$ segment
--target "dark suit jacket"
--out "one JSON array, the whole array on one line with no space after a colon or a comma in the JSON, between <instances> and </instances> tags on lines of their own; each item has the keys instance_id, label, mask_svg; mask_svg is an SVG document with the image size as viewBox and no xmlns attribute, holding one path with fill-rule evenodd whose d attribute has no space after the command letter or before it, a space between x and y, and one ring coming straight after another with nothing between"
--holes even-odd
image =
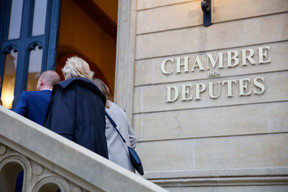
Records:
<instances>
[{"instance_id":1,"label":"dark suit jacket","mask_svg":"<svg viewBox=\"0 0 288 192\"><path fill-rule=\"evenodd\" d=\"M43 90L41 91L24 91L21 95L20 99L14 111L19 114L41 125L44 125L44 122L47 109L49 101L51 94L51 90Z\"/></svg>"},{"instance_id":2,"label":"dark suit jacket","mask_svg":"<svg viewBox=\"0 0 288 192\"><path fill-rule=\"evenodd\" d=\"M105 97L93 82L85 78L77 77L78 78L73 78L60 82L54 86L47 111L45 123L45 127L85 147L95 152L104 157L108 158L108 153L105 132L105 105L106 101Z\"/></svg>"},{"instance_id":3,"label":"dark suit jacket","mask_svg":"<svg viewBox=\"0 0 288 192\"><path fill-rule=\"evenodd\" d=\"M14 111L19 114L43 126L47 109L51 94L52 90L44 90L40 91L24 91L21 95L20 99ZM15 188L15 192L22 191L23 179L23 169L19 174L17 178L17 180Z\"/></svg>"}]
</instances>

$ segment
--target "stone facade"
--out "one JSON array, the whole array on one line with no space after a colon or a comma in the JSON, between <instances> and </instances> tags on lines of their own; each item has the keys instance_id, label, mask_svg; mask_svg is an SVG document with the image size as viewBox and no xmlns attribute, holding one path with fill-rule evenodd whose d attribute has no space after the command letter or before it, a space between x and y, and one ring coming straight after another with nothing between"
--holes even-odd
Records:
<instances>
[{"instance_id":1,"label":"stone facade","mask_svg":"<svg viewBox=\"0 0 288 192\"><path fill-rule=\"evenodd\" d=\"M233 0L212 0L212 26L203 27L203 13L201 7L201 0L139 0L135 1L119 0L119 6L116 81L116 102L125 109L132 122L139 141L137 149L141 156L146 173L145 177L171 191L259 191L272 191L283 192L288 190L288 149L288 88L287 84L288 74L288 0Z\"/></svg>"}]
</instances>

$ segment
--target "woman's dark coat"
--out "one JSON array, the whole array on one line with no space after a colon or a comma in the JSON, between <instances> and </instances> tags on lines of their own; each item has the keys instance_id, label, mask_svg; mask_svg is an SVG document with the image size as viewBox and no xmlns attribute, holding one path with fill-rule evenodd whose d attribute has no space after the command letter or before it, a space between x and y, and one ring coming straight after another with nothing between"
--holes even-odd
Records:
<instances>
[{"instance_id":1,"label":"woman's dark coat","mask_svg":"<svg viewBox=\"0 0 288 192\"><path fill-rule=\"evenodd\" d=\"M105 105L106 101L105 97L93 82L85 78L77 77L60 82L53 87L51 98L48 107L45 120L45 127L91 150L104 157L108 158L108 153L105 132Z\"/></svg>"}]
</instances>

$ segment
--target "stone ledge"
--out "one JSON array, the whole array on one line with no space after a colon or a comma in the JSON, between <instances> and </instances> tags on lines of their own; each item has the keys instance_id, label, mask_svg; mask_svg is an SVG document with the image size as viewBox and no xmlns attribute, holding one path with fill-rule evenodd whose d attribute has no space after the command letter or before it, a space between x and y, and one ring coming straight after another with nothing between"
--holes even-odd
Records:
<instances>
[{"instance_id":1,"label":"stone ledge","mask_svg":"<svg viewBox=\"0 0 288 192\"><path fill-rule=\"evenodd\" d=\"M216 177L235 177L251 176L249 177L256 176L288 176L288 167L265 167L261 168L242 168L220 169L199 169L183 171L179 170L173 171L154 171L146 172L145 177L145 178L150 179L157 179L165 177L166 178L197 178L202 177L200 178L207 177L207 174L209 178Z\"/></svg>"},{"instance_id":2,"label":"stone ledge","mask_svg":"<svg viewBox=\"0 0 288 192\"><path fill-rule=\"evenodd\" d=\"M241 186L272 185L288 185L288 167L273 167L271 168L254 168L232 169L216 169L181 171L174 171L152 172L147 172L145 177L151 181L163 187L195 187L228 186Z\"/></svg>"}]
</instances>

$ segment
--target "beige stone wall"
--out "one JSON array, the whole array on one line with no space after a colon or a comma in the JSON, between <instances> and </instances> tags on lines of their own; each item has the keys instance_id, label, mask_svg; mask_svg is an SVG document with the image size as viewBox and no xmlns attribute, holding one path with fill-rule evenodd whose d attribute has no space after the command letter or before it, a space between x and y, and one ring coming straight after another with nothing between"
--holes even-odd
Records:
<instances>
[{"instance_id":1,"label":"beige stone wall","mask_svg":"<svg viewBox=\"0 0 288 192\"><path fill-rule=\"evenodd\" d=\"M125 67L124 59L120 57L118 52L118 67L133 74L133 77L118 77L117 90L117 101L123 108L128 109L128 114L132 121L139 141L138 150L142 158L147 177L172 191L190 191L224 191L288 191L287 169L288 165L288 85L288 0L213 0L212 19L213 25L204 28L202 19L201 0L138 0L131 2L130 13L129 35L117 34L130 42L125 44L129 48L130 54L126 54L126 61L130 61L129 65ZM233 97L227 97L227 89L222 87L220 96L216 99L209 98L208 89L200 94L201 99L195 100L195 84L202 83L206 85L210 82L245 79L254 80L257 76L264 79L265 90L263 94L252 94L248 96L239 96L239 83L233 87ZM236 67L219 69L219 76L214 78L208 78L208 70L190 72L197 56L205 64L206 54L211 54L215 58L220 52L224 53L223 64L227 65L227 52L236 51L241 54L243 50L254 50L253 58L256 64L241 65L244 61L240 54L239 59L240 64ZM167 87L174 86L180 89L182 85L192 85L192 93L193 99L188 101L181 101L181 94L176 102L167 102ZM176 58L181 58L182 63L185 57L189 58L188 64L189 72L176 73ZM266 61L271 57L271 62L261 64L258 50L262 47L268 47ZM166 58L175 61L167 64L167 70L175 70L170 75L166 75L161 72L161 64ZM130 88L118 82L133 82ZM252 91L256 88L249 84L248 89Z\"/></svg>"}]
</instances>

